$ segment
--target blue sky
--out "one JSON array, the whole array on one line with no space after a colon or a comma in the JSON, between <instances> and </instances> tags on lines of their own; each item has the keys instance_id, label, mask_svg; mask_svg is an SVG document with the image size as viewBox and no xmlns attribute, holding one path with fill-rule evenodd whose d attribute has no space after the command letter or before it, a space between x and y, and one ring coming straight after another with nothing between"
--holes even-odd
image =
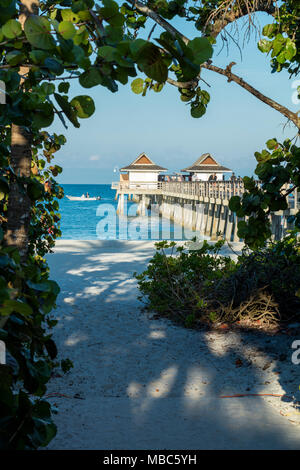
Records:
<instances>
[{"instance_id":1,"label":"blue sky","mask_svg":"<svg viewBox=\"0 0 300 470\"><path fill-rule=\"evenodd\" d=\"M179 170L193 163L201 154L209 152L222 164L234 170L237 175L252 175L255 165L254 152L262 149L269 138L276 137L280 140L296 135L295 128L286 126L286 119L280 114L255 98L233 82L228 83L226 78L210 71L205 70L202 77L211 85L210 89L202 83L202 88L209 91L211 98L206 114L201 119L195 119L190 116L189 106L180 101L178 90L170 85L165 86L161 93L150 92L146 97L133 94L130 87L131 79L126 86L119 85L119 91L114 94L103 88L84 89L77 85L72 84L71 97L80 94L88 94L93 97L96 107L96 112L90 119L82 120L80 129L74 129L70 123L68 130L64 129L60 121L55 121L52 130L66 135L67 143L56 155L56 163L62 165L64 170L58 181L62 183L85 184L109 183L119 178L113 173L114 167L121 167L130 163L142 152L146 152L154 161L172 171ZM268 57L257 49L257 39L253 33L250 41L242 49L242 60L238 49L232 41L229 46L229 55L225 47L220 53L221 41L217 42L213 59L214 63L224 68L232 61L237 62L232 71L265 94L294 111L298 108L292 101L292 81L288 79L288 73L271 74ZM192 25L178 20L175 25L191 39L198 35ZM261 26L270 22L266 14L260 14L256 17ZM244 37L241 31L240 44ZM153 23L149 22L148 31ZM245 20L240 20L241 27ZM158 27L154 35L159 33Z\"/></svg>"}]
</instances>

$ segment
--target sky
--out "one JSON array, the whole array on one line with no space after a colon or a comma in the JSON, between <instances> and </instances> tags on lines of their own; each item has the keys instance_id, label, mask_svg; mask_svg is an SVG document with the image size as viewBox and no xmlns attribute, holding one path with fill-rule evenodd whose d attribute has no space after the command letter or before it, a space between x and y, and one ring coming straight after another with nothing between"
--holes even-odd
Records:
<instances>
[{"instance_id":1,"label":"sky","mask_svg":"<svg viewBox=\"0 0 300 470\"><path fill-rule=\"evenodd\" d=\"M287 120L279 113L257 99L233 82L228 83L226 78L208 70L203 70L202 76L209 83L210 87L201 82L201 87L209 91L211 98L206 114L200 119L191 118L189 106L181 102L177 88L167 84L161 93L149 92L146 97L132 93L130 86L131 78L126 86L119 84L119 91L114 94L102 87L87 89L73 83L70 92L71 98L79 94L87 94L93 97L97 109L90 119L80 120L81 126L78 130L71 125L65 130L60 121L56 120L51 128L54 132L66 135L67 143L56 155L55 162L65 169L58 179L61 184L97 184L110 183L119 179L118 169L132 162L140 153L145 152L154 162L167 168L170 172L177 171L191 164L201 155L208 152L221 164L230 168L239 176L252 175L256 165L254 153L263 149L267 140L274 137L281 141L296 134L295 127L287 125ZM213 63L223 68L233 61L237 64L233 67L232 71L263 93L294 111L300 108L292 100L294 90L286 72L272 74L268 57L257 49L257 38L253 33L250 41L245 43L242 49L242 57L236 45L231 40L228 53L226 47L222 49L222 41L218 40L214 48ZM192 24L179 20L172 24L191 39L199 34ZM257 16L257 22L262 26L270 22L268 15L263 13ZM242 44L245 19L239 21L240 35L240 44ZM150 20L146 32L150 30L153 24ZM157 27L154 36L160 34Z\"/></svg>"}]
</instances>

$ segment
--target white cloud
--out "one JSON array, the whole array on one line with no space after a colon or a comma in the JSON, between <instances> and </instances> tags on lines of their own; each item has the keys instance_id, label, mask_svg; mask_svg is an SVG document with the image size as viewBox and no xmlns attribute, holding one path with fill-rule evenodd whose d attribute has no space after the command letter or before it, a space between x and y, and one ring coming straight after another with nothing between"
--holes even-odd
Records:
<instances>
[{"instance_id":1,"label":"white cloud","mask_svg":"<svg viewBox=\"0 0 300 470\"><path fill-rule=\"evenodd\" d=\"M92 161L97 161L101 158L100 157L99 155L94 155L90 156L89 160Z\"/></svg>"}]
</instances>

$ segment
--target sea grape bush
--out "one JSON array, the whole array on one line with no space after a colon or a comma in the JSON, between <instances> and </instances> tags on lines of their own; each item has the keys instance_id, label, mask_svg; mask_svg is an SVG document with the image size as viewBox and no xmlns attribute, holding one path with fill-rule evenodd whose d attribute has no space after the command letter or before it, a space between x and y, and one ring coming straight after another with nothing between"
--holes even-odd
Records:
<instances>
[{"instance_id":1,"label":"sea grape bush","mask_svg":"<svg viewBox=\"0 0 300 470\"><path fill-rule=\"evenodd\" d=\"M235 294L234 301L234 305L239 305L247 299L255 295L262 288L271 295L278 307L278 315L277 320L286 321L300 316L300 242L297 230L292 230L282 240L274 242L268 242L267 245L259 249L251 251L245 251L243 255L239 257L234 273L229 278L225 280L223 287L226 292L228 286L231 293L230 284L234 283Z\"/></svg>"},{"instance_id":2,"label":"sea grape bush","mask_svg":"<svg viewBox=\"0 0 300 470\"><path fill-rule=\"evenodd\" d=\"M244 239L246 244L253 249L264 246L265 242L271 237L270 221L269 214L273 212L284 210L288 208L288 199L294 190L300 187L300 148L288 139L281 144L274 138L267 141L267 149L254 153L258 163L255 170L258 180L248 177L243 178L245 190L242 196L235 196L231 198L229 206L232 211L236 212L237 216L243 218L248 215L248 220L242 220L238 222L238 234L240 238ZM294 225L296 229L300 230L300 209L295 214L290 216L290 223Z\"/></svg>"},{"instance_id":3,"label":"sea grape bush","mask_svg":"<svg viewBox=\"0 0 300 470\"><path fill-rule=\"evenodd\" d=\"M248 320L253 322L258 320L262 323L276 323L300 316L300 243L295 232L291 232L281 241L271 242L263 248L251 251L246 248L236 261L220 253L225 241L221 240L214 244L210 244L206 241L178 246L173 242L164 241L156 243L156 253L143 273L135 274L140 292L140 300L144 301L146 310L176 321L188 327L201 327L221 322L232 322Z\"/></svg>"},{"instance_id":4,"label":"sea grape bush","mask_svg":"<svg viewBox=\"0 0 300 470\"><path fill-rule=\"evenodd\" d=\"M112 92L116 92L119 84L126 84L129 78L137 76L137 69L148 77L154 90L159 92L171 71L181 74L183 80L195 78L200 71L200 65L211 57L213 50L208 38L194 38L187 47L169 33L163 33L157 40L159 44L163 44L164 50L149 40L137 37L138 33L144 28L147 18L127 2L121 5L112 0L104 0L98 3L91 0L39 1L40 15L29 15L22 30L18 19L18 2L5 0L6 7L0 12L0 43L2 51L0 62L0 78L6 86L6 105L1 105L0 125L8 125L12 121L16 124L26 125L37 129L50 126L56 114L64 123L67 118L76 128L80 125L78 119L88 118L94 113L95 107L92 98L85 94L69 98L69 88L71 79L77 79L82 87L86 89L99 85L107 88ZM23 84L19 72L21 67L29 67L30 71L23 76ZM172 61L175 55L179 64L175 70ZM133 83L133 91L138 90Z\"/></svg>"},{"instance_id":5,"label":"sea grape bush","mask_svg":"<svg viewBox=\"0 0 300 470\"><path fill-rule=\"evenodd\" d=\"M156 312L160 315L173 319L188 326L202 318L208 320L210 313L208 305L208 301L213 291L214 283L229 275L235 267L234 261L229 257L220 257L219 253L225 241L219 241L212 245L205 241L197 247L193 246L193 250L189 250L188 246L177 246L175 242L162 241L155 244L156 252L145 271L140 274L134 273L141 293L140 300L146 299L146 306L147 310Z\"/></svg>"},{"instance_id":6,"label":"sea grape bush","mask_svg":"<svg viewBox=\"0 0 300 470\"><path fill-rule=\"evenodd\" d=\"M300 39L299 30L299 21L300 7L299 2L295 1L290 2L282 2L279 8L275 9L274 14L274 22L265 26L262 30L263 38L260 39L258 43L258 48L264 53L271 54L271 64L273 72L279 72L283 69L287 69L291 76L296 76L299 72L299 62L300 58L299 49L299 43Z\"/></svg>"},{"instance_id":7,"label":"sea grape bush","mask_svg":"<svg viewBox=\"0 0 300 470\"><path fill-rule=\"evenodd\" d=\"M38 257L30 255L26 264L21 264L19 255L17 251L2 247L0 252L1 276L0 274L1 296L0 338L5 342L7 355L5 364L0 364L0 447L8 449L34 449L47 444L56 433L56 427L52 421L50 405L43 397L46 391L46 386L54 366L57 352L49 330L56 324L49 314L50 310L54 307L59 288L55 282L50 280L47 267Z\"/></svg>"},{"instance_id":8,"label":"sea grape bush","mask_svg":"<svg viewBox=\"0 0 300 470\"><path fill-rule=\"evenodd\" d=\"M59 289L57 283L49 279L49 269L43 257L54 245L55 238L60 234L59 226L58 199L63 196L62 190L53 178L61 171L60 167L51 164L53 155L66 140L63 136L51 135L46 132L35 133L33 137L34 142L31 177L26 179L17 177L9 165L10 141L10 126L0 129L1 136L0 151L1 168L0 173L0 217L1 221L0 244L0 339L6 343L7 363L0 366L0 448L17 449L35 449L48 443L55 436L56 428L52 420L50 404L44 398L47 383L54 367L58 365L56 360L57 350L50 331L56 323L49 312L54 308ZM18 181L22 189L32 202L29 232L29 247L27 261L22 263L17 250L4 244L3 239L6 227L8 194L10 185L14 181Z\"/></svg>"}]
</instances>

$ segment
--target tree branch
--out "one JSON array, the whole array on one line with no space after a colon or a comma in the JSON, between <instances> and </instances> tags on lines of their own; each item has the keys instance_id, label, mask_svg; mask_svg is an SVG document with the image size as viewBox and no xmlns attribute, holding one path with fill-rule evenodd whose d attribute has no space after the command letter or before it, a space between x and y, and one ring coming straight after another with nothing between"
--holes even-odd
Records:
<instances>
[{"instance_id":1,"label":"tree branch","mask_svg":"<svg viewBox=\"0 0 300 470\"><path fill-rule=\"evenodd\" d=\"M106 35L105 29L102 23L102 22L94 11L90 9L89 12L93 19L96 26L96 30L100 40L101 39Z\"/></svg>"},{"instance_id":2,"label":"tree branch","mask_svg":"<svg viewBox=\"0 0 300 470\"><path fill-rule=\"evenodd\" d=\"M198 84L199 79L198 77L193 80L191 80L187 82L179 82L170 78L167 78L167 82L172 85L178 88L188 89L192 88L196 88Z\"/></svg>"},{"instance_id":3,"label":"tree branch","mask_svg":"<svg viewBox=\"0 0 300 470\"><path fill-rule=\"evenodd\" d=\"M291 111L287 108L274 100L266 96L262 93L246 82L240 77L236 75L231 72L231 68L234 63L229 64L229 66L224 69L208 63L203 63L201 67L215 72L219 74L227 77L229 82L233 81L257 98L285 116L296 125L299 130L300 126L300 119L298 116L298 114Z\"/></svg>"},{"instance_id":4,"label":"tree branch","mask_svg":"<svg viewBox=\"0 0 300 470\"><path fill-rule=\"evenodd\" d=\"M261 101L268 105L282 114L295 124L298 129L300 128L300 119L297 114L263 94L250 85L241 78L231 72L231 67L235 64L232 63L225 69L213 65L208 62L201 65L201 68L205 68L225 76L227 76L229 82L233 81L246 90ZM271 1L255 0L252 6L252 10L249 10L249 5L248 0L245 0L245 10L240 8L228 13L228 15L223 17L223 25L219 32L230 22L235 20L252 12L259 11L264 11L272 14L275 12L275 8ZM179 36L185 44L188 44L189 39L147 6L136 0L128 0L137 10L152 19L164 29L173 35L174 37ZM199 81L202 77L198 76L197 78L188 82L178 82L169 78L168 77L167 82L178 88L195 88L195 80ZM232 0L225 1L224 4L232 5Z\"/></svg>"},{"instance_id":5,"label":"tree branch","mask_svg":"<svg viewBox=\"0 0 300 470\"><path fill-rule=\"evenodd\" d=\"M248 15L249 19L251 23L251 15L257 12L266 12L273 16L276 10L272 0L252 0L251 2L248 0L242 0L242 2L233 0L224 0L220 6L210 14L205 24L204 29L208 29L210 35L216 38L221 31L229 24L237 20L238 19Z\"/></svg>"},{"instance_id":6,"label":"tree branch","mask_svg":"<svg viewBox=\"0 0 300 470\"><path fill-rule=\"evenodd\" d=\"M164 29L174 36L174 37L179 36L183 41L186 45L189 41L189 39L180 32L167 21L164 19L158 14L147 6L138 1L134 0L128 0L129 4L130 3L140 12L152 19L159 25Z\"/></svg>"}]
</instances>

